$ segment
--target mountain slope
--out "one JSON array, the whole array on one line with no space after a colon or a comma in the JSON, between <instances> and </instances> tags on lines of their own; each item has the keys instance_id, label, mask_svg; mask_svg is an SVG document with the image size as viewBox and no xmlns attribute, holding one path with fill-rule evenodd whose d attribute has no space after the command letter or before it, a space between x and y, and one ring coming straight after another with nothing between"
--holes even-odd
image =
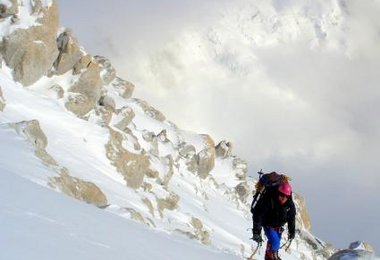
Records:
<instances>
[{"instance_id":1,"label":"mountain slope","mask_svg":"<svg viewBox=\"0 0 380 260\"><path fill-rule=\"evenodd\" d=\"M250 228L251 224L249 208L255 180L247 179L247 165L245 161L232 154L230 142L222 141L217 144L208 134L197 134L182 130L166 119L164 115L144 101L131 97L134 88L132 84L118 77L110 62L104 57L90 55L81 47L68 29L58 27L56 1L9 1L3 9L1 54L3 58L0 74L1 167L4 176L1 183L4 188L4 221L10 224L6 234L10 239L17 238L25 243L4 248L2 252L10 258L17 258L32 254L36 258L49 258L55 251L28 251L36 247L33 241L39 240L72 249L78 254L62 253L62 259L87 257L87 252L100 259L124 259L125 246L131 239L129 256L137 259L154 256L158 259L172 258L177 259L205 258L216 259L243 257L251 254ZM323 259L333 252L332 248L310 234L310 222L302 198L297 195L295 199L298 208L297 223L299 233L289 252L282 252L283 259ZM75 202L52 192L52 189L93 205ZM15 227L22 227L35 231L30 236ZM134 220L148 227L143 227L123 218ZM38 187L19 176L44 186ZM148 240L146 245L138 245L143 240ZM158 245L163 245L163 251L158 251ZM130 231L131 237L123 236ZM51 233L51 227L58 233ZM17 193L13 198L12 191Z\"/></svg>"}]
</instances>

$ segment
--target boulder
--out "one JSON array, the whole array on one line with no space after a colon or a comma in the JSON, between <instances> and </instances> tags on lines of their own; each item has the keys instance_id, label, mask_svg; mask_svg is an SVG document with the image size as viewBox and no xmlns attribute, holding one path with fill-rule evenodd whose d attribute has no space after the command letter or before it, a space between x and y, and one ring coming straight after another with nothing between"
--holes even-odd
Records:
<instances>
[{"instance_id":1,"label":"boulder","mask_svg":"<svg viewBox=\"0 0 380 260\"><path fill-rule=\"evenodd\" d=\"M132 108L126 106L120 109L117 109L116 112L117 115L121 115L121 120L120 120L115 123L114 122L114 126L122 131L124 131L128 126L135 116L135 114Z\"/></svg>"},{"instance_id":2,"label":"boulder","mask_svg":"<svg viewBox=\"0 0 380 260\"><path fill-rule=\"evenodd\" d=\"M198 155L196 154L192 156L186 160L186 162L187 170L195 174L198 172L199 165L198 164Z\"/></svg>"},{"instance_id":3,"label":"boulder","mask_svg":"<svg viewBox=\"0 0 380 260\"><path fill-rule=\"evenodd\" d=\"M35 148L35 155L43 161L46 165L51 166L57 166L57 164L53 157L48 154L45 149L48 143L48 141L46 136L40 127L39 121L35 120L29 121L22 121L18 123L11 123L10 126L16 130L18 134L23 136L28 139Z\"/></svg>"},{"instance_id":4,"label":"boulder","mask_svg":"<svg viewBox=\"0 0 380 260\"><path fill-rule=\"evenodd\" d=\"M140 100L136 99L137 103L143 110L146 115L161 122L165 121L166 119L164 115L162 113L151 106L145 101L144 100Z\"/></svg>"},{"instance_id":5,"label":"boulder","mask_svg":"<svg viewBox=\"0 0 380 260\"><path fill-rule=\"evenodd\" d=\"M56 35L58 28L58 17L57 4L54 0L53 4L46 8L40 6L39 11L40 18L37 20L38 24L27 29L19 29L2 39L0 46L0 51L7 65L13 69L13 75L15 80L20 82L25 86L30 85L36 81L42 76L47 75L58 55L58 51L56 41ZM31 7L35 7L38 5L34 5Z\"/></svg>"},{"instance_id":6,"label":"boulder","mask_svg":"<svg viewBox=\"0 0 380 260\"><path fill-rule=\"evenodd\" d=\"M214 142L210 136L208 135L203 135L205 147L203 150L198 153L197 157L198 171L197 171L199 176L203 179L204 179L209 175L210 171L214 168L215 164L215 146Z\"/></svg>"},{"instance_id":7,"label":"boulder","mask_svg":"<svg viewBox=\"0 0 380 260\"><path fill-rule=\"evenodd\" d=\"M105 109L109 110L114 111L116 110L116 106L115 102L111 97L106 95L107 96L102 96L99 100L98 102L99 106L103 106Z\"/></svg>"},{"instance_id":8,"label":"boulder","mask_svg":"<svg viewBox=\"0 0 380 260\"><path fill-rule=\"evenodd\" d=\"M80 46L76 39L73 36L70 30L67 29L61 33L56 40L57 44L58 52L58 56L54 63L54 74L61 75L72 69L84 55L80 48Z\"/></svg>"},{"instance_id":9,"label":"boulder","mask_svg":"<svg viewBox=\"0 0 380 260\"><path fill-rule=\"evenodd\" d=\"M168 130L164 129L157 135L157 138L159 141L164 143L169 142L169 140L167 136L167 131Z\"/></svg>"},{"instance_id":10,"label":"boulder","mask_svg":"<svg viewBox=\"0 0 380 260\"><path fill-rule=\"evenodd\" d=\"M178 149L181 156L185 158L190 158L196 154L196 150L194 146L184 143L180 145Z\"/></svg>"},{"instance_id":11,"label":"boulder","mask_svg":"<svg viewBox=\"0 0 380 260\"><path fill-rule=\"evenodd\" d=\"M100 71L99 67L95 61L88 54L87 56L82 57L74 67L74 73L80 73L79 79L69 89L69 97L65 105L66 108L80 117L86 114L95 107L99 99L102 85L102 81L100 77Z\"/></svg>"},{"instance_id":12,"label":"boulder","mask_svg":"<svg viewBox=\"0 0 380 260\"><path fill-rule=\"evenodd\" d=\"M204 231L204 226L201 220L197 218L193 217L192 216L191 223L192 227L194 228L195 238L200 241L202 242L200 243L207 245L211 244L210 238L210 234L205 229Z\"/></svg>"},{"instance_id":13,"label":"boulder","mask_svg":"<svg viewBox=\"0 0 380 260\"><path fill-rule=\"evenodd\" d=\"M223 140L215 147L216 153L216 157L225 158L231 155L232 147L232 143L228 142L224 140Z\"/></svg>"},{"instance_id":14,"label":"boulder","mask_svg":"<svg viewBox=\"0 0 380 260\"><path fill-rule=\"evenodd\" d=\"M161 218L163 217L163 212L165 209L173 211L174 210L177 208L178 208L178 203L180 199L180 198L177 194L173 193L170 193L170 195L164 199L161 199L157 198L157 203Z\"/></svg>"},{"instance_id":15,"label":"boulder","mask_svg":"<svg viewBox=\"0 0 380 260\"><path fill-rule=\"evenodd\" d=\"M103 206L107 205L107 199L104 193L93 183L76 178L69 175L68 170L64 168L61 173L59 177L55 177L51 179L50 186L58 189L64 193L76 199L84 201L95 205L99 207L103 207Z\"/></svg>"},{"instance_id":16,"label":"boulder","mask_svg":"<svg viewBox=\"0 0 380 260\"><path fill-rule=\"evenodd\" d=\"M0 3L0 19L2 19L7 18L7 17L16 15L18 12L18 5L17 0L11 0L7 2L9 3Z\"/></svg>"},{"instance_id":17,"label":"boulder","mask_svg":"<svg viewBox=\"0 0 380 260\"><path fill-rule=\"evenodd\" d=\"M111 85L118 93L121 97L126 98L130 98L132 95L133 91L135 87L132 83L122 79L118 77L116 77L111 83Z\"/></svg>"},{"instance_id":18,"label":"boulder","mask_svg":"<svg viewBox=\"0 0 380 260\"><path fill-rule=\"evenodd\" d=\"M244 203L246 203L248 198L251 194L249 187L247 183L248 182L240 182L235 188L235 190L238 195L240 201Z\"/></svg>"},{"instance_id":19,"label":"boulder","mask_svg":"<svg viewBox=\"0 0 380 260\"><path fill-rule=\"evenodd\" d=\"M109 129L110 133L110 137L109 141L106 145L106 154L112 165L116 167L117 171L123 176L129 188L137 189L141 187L144 181L144 176L158 176L157 172L150 169L150 165L149 156L145 155L144 153L140 154L133 153L128 151L124 148L122 144L124 139L121 133L113 130Z\"/></svg>"},{"instance_id":20,"label":"boulder","mask_svg":"<svg viewBox=\"0 0 380 260\"><path fill-rule=\"evenodd\" d=\"M104 85L107 85L111 83L116 77L116 71L109 60L106 58L102 56L94 56L94 58L97 62L99 65L101 73L100 74Z\"/></svg>"}]
</instances>

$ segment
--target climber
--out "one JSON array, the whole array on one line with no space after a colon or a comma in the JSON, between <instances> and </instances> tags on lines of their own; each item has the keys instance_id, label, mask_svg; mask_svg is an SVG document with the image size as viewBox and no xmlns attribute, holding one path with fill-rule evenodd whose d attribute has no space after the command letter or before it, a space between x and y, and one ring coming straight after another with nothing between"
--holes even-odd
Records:
<instances>
[{"instance_id":1,"label":"climber","mask_svg":"<svg viewBox=\"0 0 380 260\"><path fill-rule=\"evenodd\" d=\"M292 196L292 189L290 184L286 181L279 184L275 191L264 195L251 210L253 215L253 235L252 239L259 244L263 242L261 232L262 226L268 240L265 255L265 260L279 260L280 258L278 252L280 248L280 243L283 230L283 226L287 223L288 227L288 238L290 242L295 236L295 219L296 211Z\"/></svg>"}]
</instances>

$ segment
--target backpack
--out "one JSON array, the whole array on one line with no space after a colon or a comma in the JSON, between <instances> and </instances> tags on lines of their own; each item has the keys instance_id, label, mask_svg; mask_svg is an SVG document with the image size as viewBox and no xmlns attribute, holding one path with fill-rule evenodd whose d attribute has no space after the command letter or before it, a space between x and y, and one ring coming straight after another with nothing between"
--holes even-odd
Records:
<instances>
[{"instance_id":1,"label":"backpack","mask_svg":"<svg viewBox=\"0 0 380 260\"><path fill-rule=\"evenodd\" d=\"M264 173L261 171L257 173L260 175L260 176L258 181L255 186L256 189L251 206L251 211L252 215L254 214L254 210L255 206L264 201L268 199L268 197L273 197L277 195L278 188L282 183L289 182L290 178L287 176L283 174L279 174L276 172ZM251 217L254 218L254 216Z\"/></svg>"}]
</instances>

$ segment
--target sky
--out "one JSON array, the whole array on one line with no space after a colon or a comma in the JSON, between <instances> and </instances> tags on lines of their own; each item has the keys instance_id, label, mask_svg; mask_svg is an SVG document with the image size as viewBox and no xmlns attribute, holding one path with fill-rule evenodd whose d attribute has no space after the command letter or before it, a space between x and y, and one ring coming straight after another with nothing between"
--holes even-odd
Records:
<instances>
[{"instance_id":1,"label":"sky","mask_svg":"<svg viewBox=\"0 0 380 260\"><path fill-rule=\"evenodd\" d=\"M368 241L380 253L379 228L376 221L380 218L380 204L377 199L380 167L377 157L377 149L380 142L380 122L378 115L380 100L379 77L380 57L380 28L380 3L370 0L360 1L303 1L297 0L277 1L206 1L135 1L109 0L106 5L101 0L59 1L61 26L70 27L83 47L93 55L102 55L109 58L121 77L134 83L136 87L134 97L145 99L181 128L212 135L216 143L225 138L233 143L234 153L248 161L251 176L255 177L258 170L282 172L292 176L294 190L305 197L311 217L314 234L338 247L347 247L350 242L357 240Z\"/></svg>"}]
</instances>

